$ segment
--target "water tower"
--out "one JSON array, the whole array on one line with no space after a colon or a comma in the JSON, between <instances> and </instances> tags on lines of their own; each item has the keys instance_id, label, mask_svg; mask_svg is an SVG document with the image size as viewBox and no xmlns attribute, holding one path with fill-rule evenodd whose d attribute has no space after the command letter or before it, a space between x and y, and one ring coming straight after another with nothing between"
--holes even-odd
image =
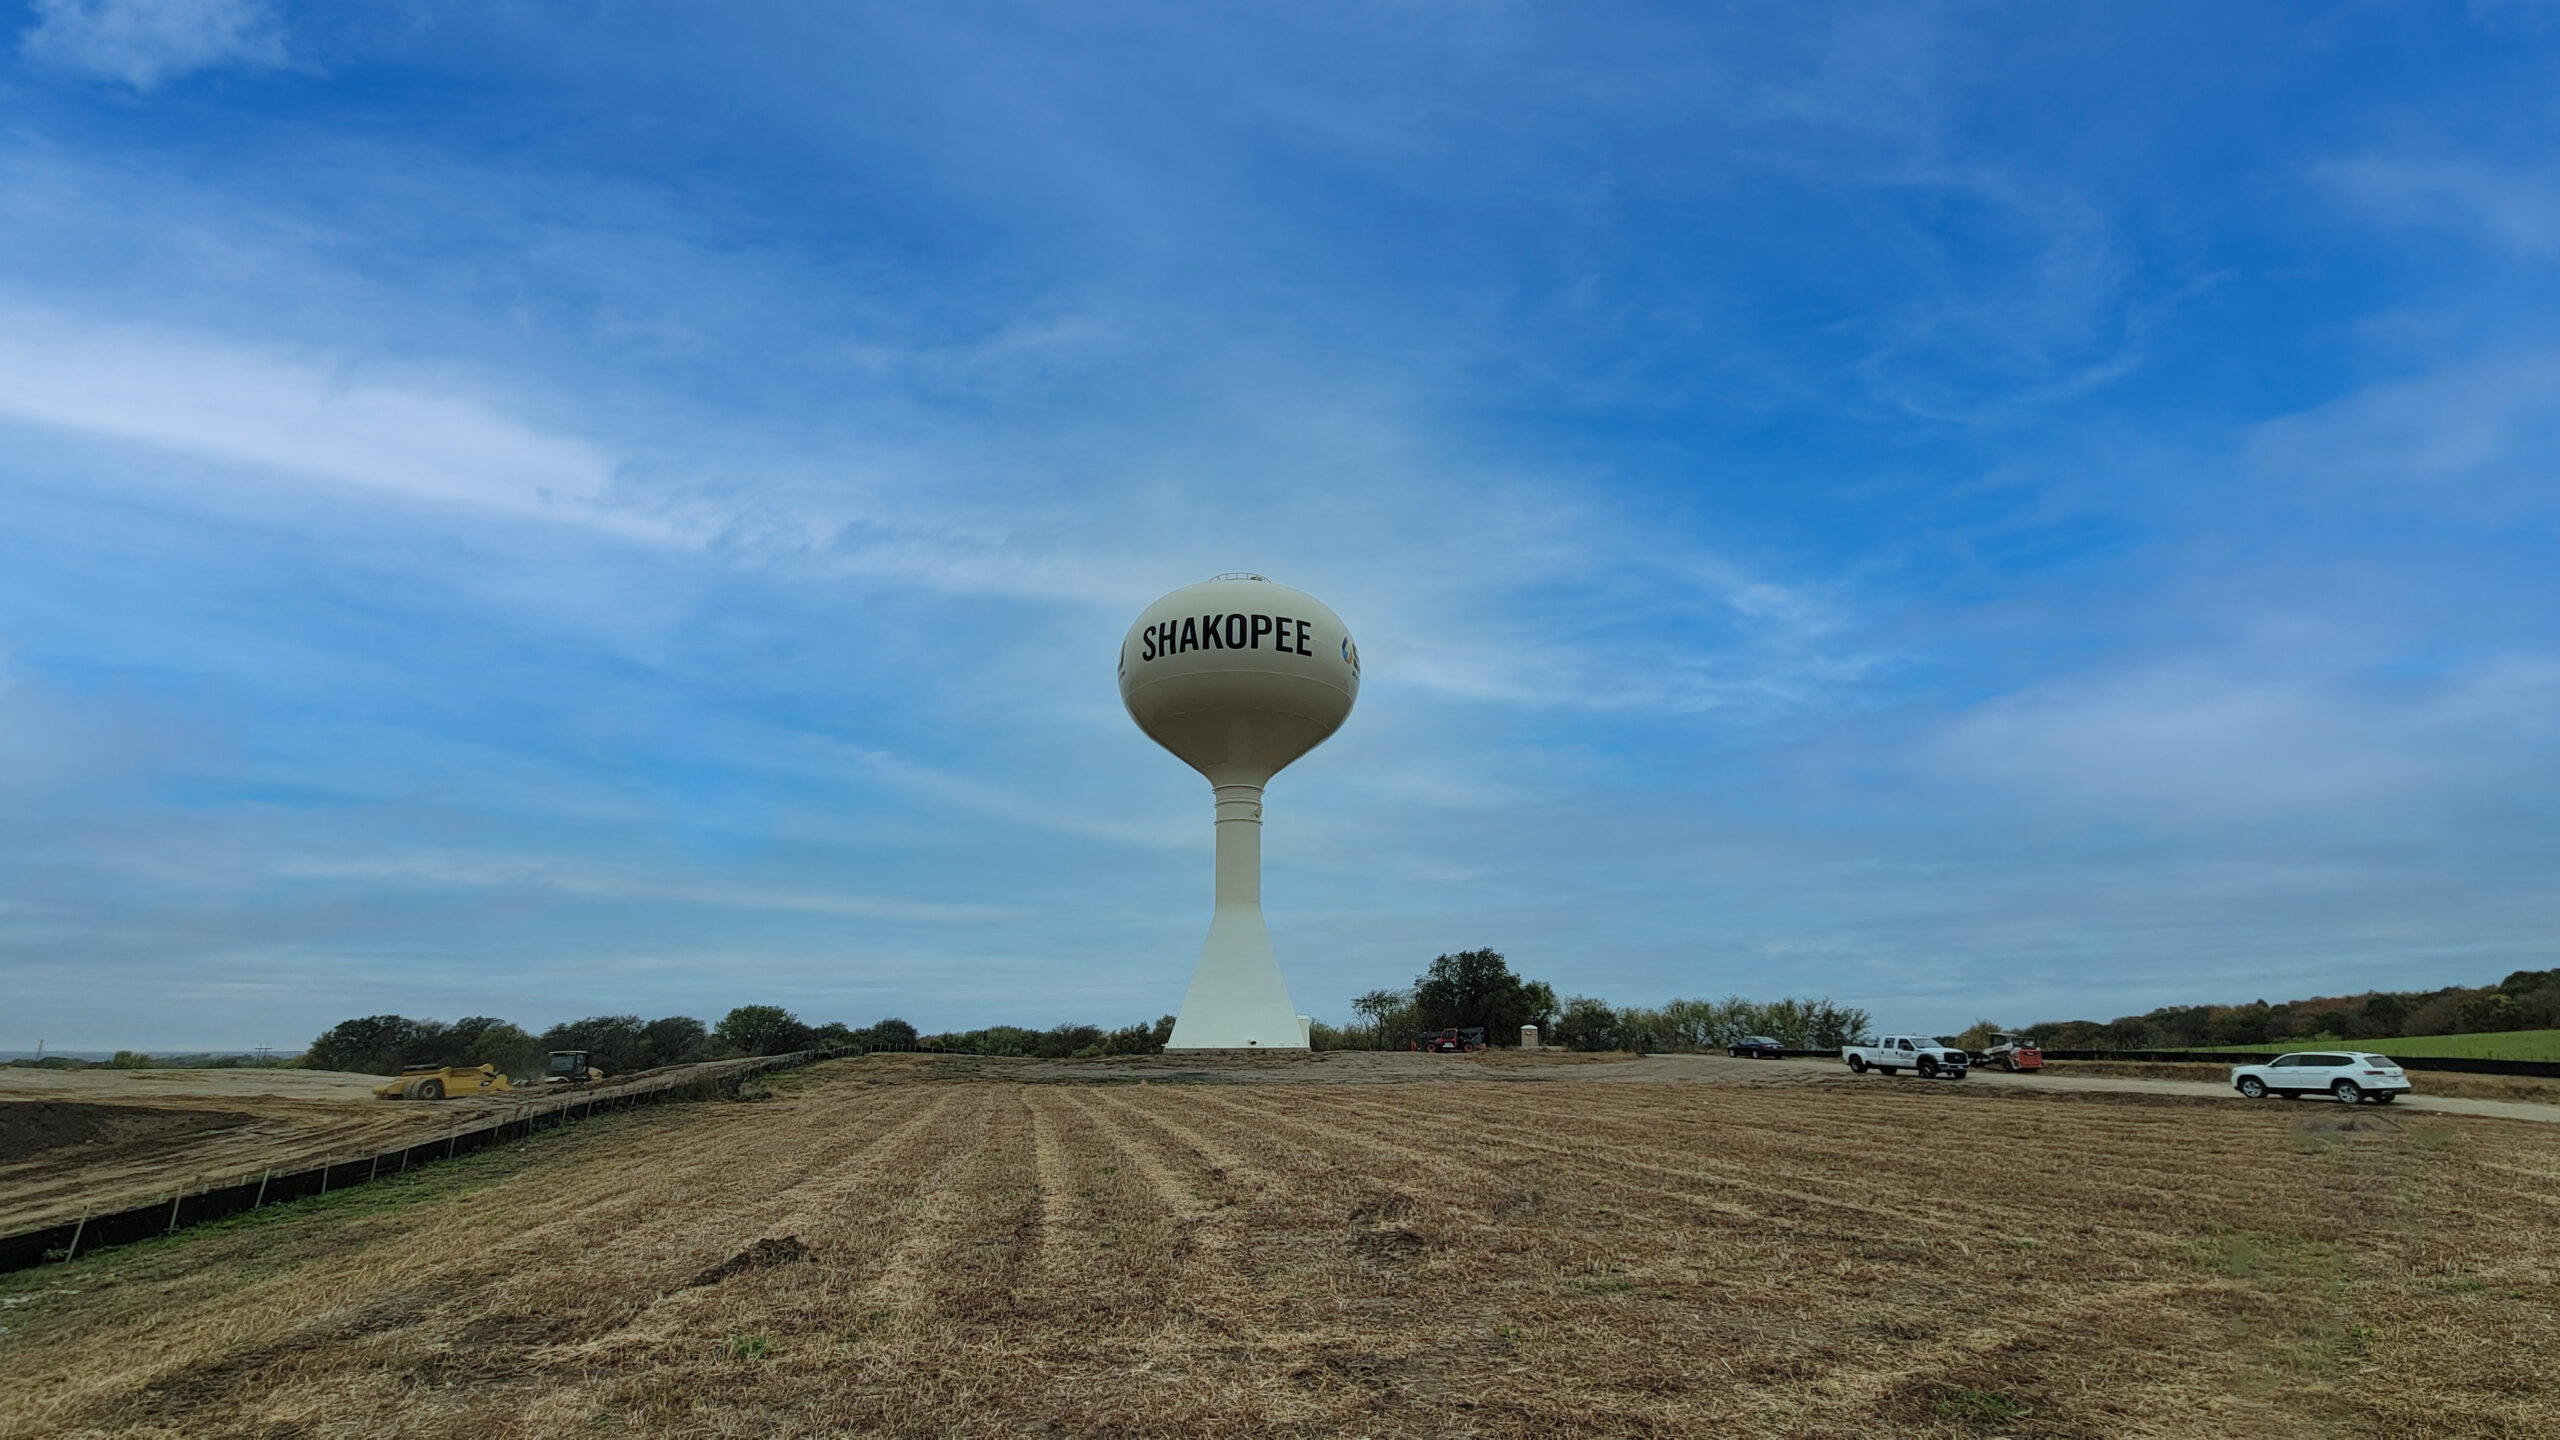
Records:
<instances>
[{"instance_id":1,"label":"water tower","mask_svg":"<svg viewBox=\"0 0 2560 1440\"><path fill-rule=\"evenodd\" d=\"M1320 601L1258 575L1232 572L1170 593L1142 611L1123 642L1118 675L1124 702L1141 730L1205 776L1213 788L1216 819L1215 904L1211 926L1167 1048L1174 1049L1305 1049L1307 1041L1280 972L1260 906L1260 834L1263 791L1271 776L1333 734L1353 707L1359 684L1359 654L1341 620Z\"/></svg>"}]
</instances>

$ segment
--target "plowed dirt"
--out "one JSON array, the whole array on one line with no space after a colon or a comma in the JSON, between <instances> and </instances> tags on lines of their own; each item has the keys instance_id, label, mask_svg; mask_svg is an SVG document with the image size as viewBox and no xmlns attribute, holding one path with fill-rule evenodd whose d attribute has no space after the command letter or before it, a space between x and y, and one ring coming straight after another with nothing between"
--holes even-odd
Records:
<instances>
[{"instance_id":1,"label":"plowed dirt","mask_svg":"<svg viewBox=\"0 0 2560 1440\"><path fill-rule=\"evenodd\" d=\"M11 1232L146 1202L179 1189L256 1177L261 1169L369 1153L471 1122L496 1108L488 1099L459 1099L436 1103L378 1101L368 1091L381 1077L277 1070L55 1071L0 1067L0 1232Z\"/></svg>"},{"instance_id":2,"label":"plowed dirt","mask_svg":"<svg viewBox=\"0 0 2560 1440\"><path fill-rule=\"evenodd\" d=\"M257 1179L264 1169L285 1170L372 1155L488 1120L651 1086L673 1076L714 1076L748 1062L732 1059L617 1076L589 1090L529 1089L490 1096L454 1096L438 1101L382 1100L370 1092L384 1077L340 1072L263 1069L52 1071L0 1066L0 1233L11 1233L162 1200L174 1193Z\"/></svg>"}]
</instances>

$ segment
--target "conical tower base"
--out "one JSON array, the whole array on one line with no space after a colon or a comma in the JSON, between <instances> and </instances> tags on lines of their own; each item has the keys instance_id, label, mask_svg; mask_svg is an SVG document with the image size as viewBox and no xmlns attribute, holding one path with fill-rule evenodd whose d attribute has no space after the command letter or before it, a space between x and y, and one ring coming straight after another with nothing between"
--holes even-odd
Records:
<instances>
[{"instance_id":1,"label":"conical tower base","mask_svg":"<svg viewBox=\"0 0 2560 1440\"><path fill-rule=\"evenodd\" d=\"M1307 1042L1288 994L1259 904L1218 904L1212 925L1166 1049L1170 1050L1307 1050Z\"/></svg>"}]
</instances>

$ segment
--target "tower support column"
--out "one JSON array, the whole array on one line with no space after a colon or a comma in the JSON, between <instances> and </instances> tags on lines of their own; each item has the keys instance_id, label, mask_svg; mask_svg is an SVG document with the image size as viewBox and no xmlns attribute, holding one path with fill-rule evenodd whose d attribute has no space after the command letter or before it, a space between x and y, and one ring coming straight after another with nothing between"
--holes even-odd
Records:
<instances>
[{"instance_id":1,"label":"tower support column","mask_svg":"<svg viewBox=\"0 0 2560 1440\"><path fill-rule=\"evenodd\" d=\"M1216 815L1215 905L1209 930L1167 1050L1305 1050L1306 1041L1271 944L1260 902L1262 784L1224 783L1213 786Z\"/></svg>"}]
</instances>

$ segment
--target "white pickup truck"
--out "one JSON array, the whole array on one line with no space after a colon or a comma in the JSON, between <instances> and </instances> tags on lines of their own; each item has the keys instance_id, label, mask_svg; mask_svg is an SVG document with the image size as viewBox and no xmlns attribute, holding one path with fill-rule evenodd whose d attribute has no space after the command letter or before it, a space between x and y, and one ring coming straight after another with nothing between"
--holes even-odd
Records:
<instances>
[{"instance_id":1,"label":"white pickup truck","mask_svg":"<svg viewBox=\"0 0 2560 1440\"><path fill-rule=\"evenodd\" d=\"M1891 1075L1908 1068L1923 1077L1963 1079L1971 1061L1966 1050L1944 1045L1929 1037L1894 1035L1867 1044L1843 1046L1842 1054L1851 1071L1862 1074L1872 1068Z\"/></svg>"}]
</instances>

